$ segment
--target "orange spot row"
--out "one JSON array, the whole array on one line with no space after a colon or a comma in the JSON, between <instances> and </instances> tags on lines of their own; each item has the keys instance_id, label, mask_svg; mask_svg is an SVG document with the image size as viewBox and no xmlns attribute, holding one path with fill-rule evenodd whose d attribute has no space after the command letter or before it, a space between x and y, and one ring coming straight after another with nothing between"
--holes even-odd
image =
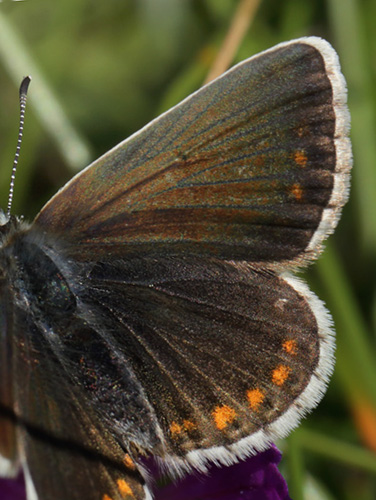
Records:
<instances>
[{"instance_id":1,"label":"orange spot row","mask_svg":"<svg viewBox=\"0 0 376 500\"><path fill-rule=\"evenodd\" d=\"M227 405L216 406L212 414L216 426L218 430L223 430L235 420L238 415L234 409ZM247 400L252 411L257 411L265 399L265 393L259 388L247 390ZM285 383L289 376L291 371L291 367L284 365L279 365L272 371L272 380L274 384L281 386ZM188 420L184 420L182 424L179 424L175 421L171 423L170 430L172 437L197 429L197 425ZM290 354L294 355L297 354L297 344L295 340L286 340L283 344L284 350Z\"/></svg>"}]
</instances>

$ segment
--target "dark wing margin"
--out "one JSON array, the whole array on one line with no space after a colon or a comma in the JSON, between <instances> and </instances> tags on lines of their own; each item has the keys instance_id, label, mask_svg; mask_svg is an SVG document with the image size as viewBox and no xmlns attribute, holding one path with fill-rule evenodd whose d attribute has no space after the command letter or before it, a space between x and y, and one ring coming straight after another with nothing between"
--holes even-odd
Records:
<instances>
[{"instance_id":1,"label":"dark wing margin","mask_svg":"<svg viewBox=\"0 0 376 500\"><path fill-rule=\"evenodd\" d=\"M45 230L63 235L72 242L67 250L77 259L86 260L88 256L108 254L135 255L152 251L157 255L167 254L213 256L220 259L298 265L315 257L321 249L321 242L335 227L342 207L347 197L351 156L345 82L340 72L338 57L330 45L322 39L310 37L279 45L239 64L222 76L197 92L110 151L74 178L42 209L35 222Z\"/></svg>"}]
</instances>

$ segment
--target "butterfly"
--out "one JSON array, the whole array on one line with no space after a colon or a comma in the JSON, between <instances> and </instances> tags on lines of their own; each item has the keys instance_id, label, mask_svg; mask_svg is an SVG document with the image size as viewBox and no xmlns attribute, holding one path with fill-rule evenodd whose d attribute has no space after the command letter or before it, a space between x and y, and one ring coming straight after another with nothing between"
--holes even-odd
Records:
<instances>
[{"instance_id":1,"label":"butterfly","mask_svg":"<svg viewBox=\"0 0 376 500\"><path fill-rule=\"evenodd\" d=\"M351 153L345 83L334 48L321 38L307 37L284 43L244 61L192 95L98 159L68 182L42 209L32 223L2 212L0 255L1 338L0 351L0 449L2 469L23 467L29 500L138 500L152 498L144 457L154 456L173 477L192 468L202 470L212 461L227 464L267 448L274 439L286 436L322 397L333 368L334 334L331 319L322 302L292 272L318 258L324 240L335 228L348 194Z\"/></svg>"}]
</instances>

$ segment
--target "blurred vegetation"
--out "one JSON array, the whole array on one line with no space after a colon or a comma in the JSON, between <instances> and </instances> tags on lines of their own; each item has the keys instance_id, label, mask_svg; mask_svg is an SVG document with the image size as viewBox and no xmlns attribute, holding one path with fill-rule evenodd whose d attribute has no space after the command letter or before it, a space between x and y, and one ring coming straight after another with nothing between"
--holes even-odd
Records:
<instances>
[{"instance_id":1,"label":"blurred vegetation","mask_svg":"<svg viewBox=\"0 0 376 500\"><path fill-rule=\"evenodd\" d=\"M5 208L18 128L18 85L25 74L33 75L14 201L13 212L32 218L55 191L79 169L199 87L204 80L228 30L238 4L238 0L68 0L53 2L45 0L4 1L0 2L0 187L1 205ZM283 468L293 499L376 499L376 229L376 36L374 26L376 15L376 0L263 0L236 54L234 63L282 41L306 35L319 35L329 40L339 53L344 74L348 82L354 156L353 182L350 201L345 207L342 219L323 256L305 275L311 286L327 304L335 321L338 341L336 370L323 402L285 442L279 444L284 452Z\"/></svg>"}]
</instances>

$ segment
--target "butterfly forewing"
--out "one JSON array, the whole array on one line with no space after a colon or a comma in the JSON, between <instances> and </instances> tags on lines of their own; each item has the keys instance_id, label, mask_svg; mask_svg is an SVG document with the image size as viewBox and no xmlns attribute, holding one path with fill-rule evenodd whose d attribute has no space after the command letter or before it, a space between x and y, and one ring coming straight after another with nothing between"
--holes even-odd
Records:
<instances>
[{"instance_id":1,"label":"butterfly forewing","mask_svg":"<svg viewBox=\"0 0 376 500\"><path fill-rule=\"evenodd\" d=\"M214 82L201 90L105 155L73 180L47 204L36 219L36 223L49 231L69 234L72 254L79 259L110 252L123 255L142 252L205 254L228 259L276 262L296 259L303 254L319 225L333 192L337 158L335 138L336 114L344 112L344 88L338 88L339 100L333 101L333 86L343 82L332 82L325 64L336 62L336 55L322 42L327 52L327 61L314 45L302 41L277 48L242 63ZM332 208L332 221L329 226L334 224L336 206Z\"/></svg>"}]
</instances>

